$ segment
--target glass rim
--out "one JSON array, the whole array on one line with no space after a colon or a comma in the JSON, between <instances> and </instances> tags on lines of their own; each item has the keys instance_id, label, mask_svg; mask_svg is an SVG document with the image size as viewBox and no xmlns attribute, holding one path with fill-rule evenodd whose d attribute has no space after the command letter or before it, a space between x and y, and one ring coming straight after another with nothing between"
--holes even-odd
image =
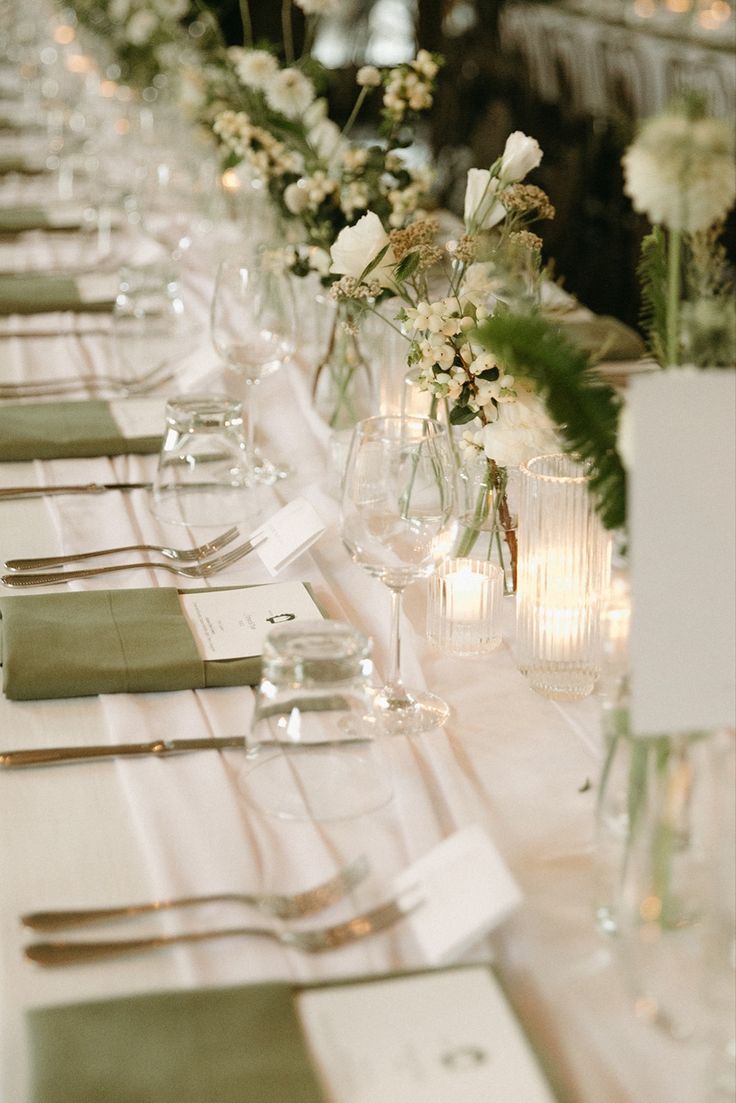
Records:
<instances>
[{"instance_id":1,"label":"glass rim","mask_svg":"<svg viewBox=\"0 0 736 1103\"><path fill-rule=\"evenodd\" d=\"M422 436L430 436L434 437L447 436L447 431L444 425L437 419L420 415L388 414L378 414L359 420L354 427L355 435L367 436L366 430L377 427L379 423L387 423L392 425L401 424L422 427L423 431L429 429L429 433L423 432ZM375 436L388 436L380 433Z\"/></svg>"},{"instance_id":2,"label":"glass rim","mask_svg":"<svg viewBox=\"0 0 736 1103\"><path fill-rule=\"evenodd\" d=\"M555 475L533 470L532 465L545 461L562 458L577 464L590 463L590 461L582 461L564 452L548 453L533 457L519 465L519 472L531 478L558 484L564 483L581 485L590 482L592 472L576 475Z\"/></svg>"}]
</instances>

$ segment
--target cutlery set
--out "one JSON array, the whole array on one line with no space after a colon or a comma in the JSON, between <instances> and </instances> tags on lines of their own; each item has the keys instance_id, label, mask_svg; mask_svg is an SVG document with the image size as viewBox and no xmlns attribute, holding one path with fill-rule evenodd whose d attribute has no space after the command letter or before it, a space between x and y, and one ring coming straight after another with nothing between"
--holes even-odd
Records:
<instances>
[{"instance_id":1,"label":"cutlery set","mask_svg":"<svg viewBox=\"0 0 736 1103\"><path fill-rule=\"evenodd\" d=\"M38 964L52 966L89 962L181 944L233 937L252 937L269 939L310 954L337 949L388 929L421 905L423 901L416 887L405 891L398 897L341 922L314 928L256 927L213 928L170 934L147 935L134 938L89 941L59 940L31 943L25 947L25 957ZM365 856L360 856L329 879L302 892L288 894L228 892L168 899L94 909L69 909L33 912L21 916L22 926L36 931L51 932L103 922L129 919L166 910L207 906L220 903L249 906L278 920L296 920L321 912L345 898L369 873L369 865Z\"/></svg>"},{"instance_id":2,"label":"cutlery set","mask_svg":"<svg viewBox=\"0 0 736 1103\"><path fill-rule=\"evenodd\" d=\"M265 536L250 540L214 558L208 558L231 542L238 534L238 528L231 528L212 540L192 549L179 549L163 546L143 544L96 550L90 552L30 559L10 559L4 566L13 573L2 575L1 582L8 587L21 588L44 585L52 585L126 570L145 569L160 569L188 578L207 578L226 569L247 555L264 540ZM153 550L166 557L166 561L145 560L64 571L36 572L35 568L54 567L100 556L138 550ZM189 562L188 566L176 565Z\"/></svg>"}]
</instances>

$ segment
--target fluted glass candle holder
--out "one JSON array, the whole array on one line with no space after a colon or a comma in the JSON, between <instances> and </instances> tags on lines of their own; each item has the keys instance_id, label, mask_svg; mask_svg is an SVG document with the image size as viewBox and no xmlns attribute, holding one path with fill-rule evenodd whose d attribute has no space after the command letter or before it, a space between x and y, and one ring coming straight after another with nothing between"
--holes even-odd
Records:
<instances>
[{"instance_id":1,"label":"fluted glass candle holder","mask_svg":"<svg viewBox=\"0 0 736 1103\"><path fill-rule=\"evenodd\" d=\"M501 643L501 629L503 590L503 573L500 567L487 561L468 558L448 558L441 563L434 575L430 577L427 613L427 635L431 642L443 650L456 655L482 655L496 649Z\"/></svg>"},{"instance_id":2,"label":"fluted glass candle holder","mask_svg":"<svg viewBox=\"0 0 736 1103\"><path fill-rule=\"evenodd\" d=\"M611 541L596 514L588 486L588 468L564 453L536 457L522 466L519 511L519 557L517 603L517 658L521 669L534 689L550 699L574 700L592 693L599 673L599 640L601 603L608 590L611 558Z\"/></svg>"}]
</instances>

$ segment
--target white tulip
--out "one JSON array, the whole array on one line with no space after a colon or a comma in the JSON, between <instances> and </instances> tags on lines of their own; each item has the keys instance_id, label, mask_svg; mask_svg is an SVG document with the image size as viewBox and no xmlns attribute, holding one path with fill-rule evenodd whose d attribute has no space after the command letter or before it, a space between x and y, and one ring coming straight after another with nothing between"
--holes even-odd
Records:
<instances>
[{"instance_id":1,"label":"white tulip","mask_svg":"<svg viewBox=\"0 0 736 1103\"><path fill-rule=\"evenodd\" d=\"M352 226L343 228L330 250L332 262L330 268L331 273L359 278L365 269L387 244L389 247L381 261L370 273L370 278L378 280L384 288L390 286L393 278L393 270L396 260L388 236L376 214L369 211Z\"/></svg>"},{"instance_id":2,"label":"white tulip","mask_svg":"<svg viewBox=\"0 0 736 1103\"><path fill-rule=\"evenodd\" d=\"M506 215L505 207L495 199L499 181L486 169L471 168L468 172L464 208L464 222L469 231L489 230L502 220Z\"/></svg>"},{"instance_id":3,"label":"white tulip","mask_svg":"<svg viewBox=\"0 0 736 1103\"><path fill-rule=\"evenodd\" d=\"M543 154L537 141L520 131L516 131L509 135L506 142L499 175L504 184L514 183L523 179L527 173L540 164Z\"/></svg>"}]
</instances>

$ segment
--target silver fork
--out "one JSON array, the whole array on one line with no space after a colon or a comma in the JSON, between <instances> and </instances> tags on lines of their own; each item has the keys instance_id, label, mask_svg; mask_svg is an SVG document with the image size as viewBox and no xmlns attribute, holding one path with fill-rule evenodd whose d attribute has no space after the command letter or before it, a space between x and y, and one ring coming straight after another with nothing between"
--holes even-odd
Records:
<instances>
[{"instance_id":1,"label":"silver fork","mask_svg":"<svg viewBox=\"0 0 736 1103\"><path fill-rule=\"evenodd\" d=\"M172 563L144 561L64 572L40 573L19 573L2 576L1 581L7 586L19 588L28 588L33 586L48 585L88 578L119 571L145 568L166 570L177 575L192 578L206 578L225 569L245 556L266 537L264 536L254 541L249 541L214 559L188 567L176 566Z\"/></svg>"},{"instance_id":2,"label":"silver fork","mask_svg":"<svg viewBox=\"0 0 736 1103\"><path fill-rule=\"evenodd\" d=\"M55 931L117 919L135 917L143 914L175 908L224 903L235 903L253 906L263 913L283 919L294 919L318 912L339 901L369 873L369 864L366 856L362 856L340 869L336 875L308 889L292 894L236 893L232 892L176 898L96 909L56 910L33 912L21 916L21 923L28 928L41 931Z\"/></svg>"},{"instance_id":3,"label":"silver fork","mask_svg":"<svg viewBox=\"0 0 736 1103\"><path fill-rule=\"evenodd\" d=\"M132 939L88 942L80 941L58 941L34 943L25 948L25 956L38 964L49 966L94 961L126 954L147 951L184 943L191 943L220 938L239 937L256 937L269 939L308 953L318 953L339 948L388 929L422 904L418 887L404 893L401 897L359 914L344 922L325 927L300 930L250 927L224 928L165 935L155 935Z\"/></svg>"},{"instance_id":4,"label":"silver fork","mask_svg":"<svg viewBox=\"0 0 736 1103\"><path fill-rule=\"evenodd\" d=\"M189 562L204 559L218 551L232 541L238 534L238 527L232 527L211 540L190 549L181 549L150 544L142 544L112 547L74 554L9 560L4 563L5 568L11 571L20 571L35 570L62 565L66 563L82 561L105 555L141 551L159 552L167 558L180 562Z\"/></svg>"}]
</instances>

